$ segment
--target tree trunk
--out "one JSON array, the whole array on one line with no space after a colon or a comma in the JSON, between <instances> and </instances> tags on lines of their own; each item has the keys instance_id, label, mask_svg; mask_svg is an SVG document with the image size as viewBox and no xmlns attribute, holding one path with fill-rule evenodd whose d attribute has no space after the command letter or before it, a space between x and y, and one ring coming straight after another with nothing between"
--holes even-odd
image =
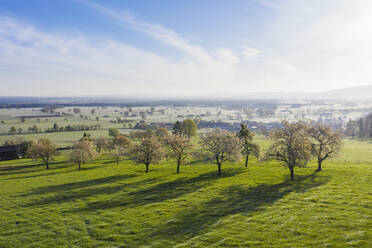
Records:
<instances>
[{"instance_id":1,"label":"tree trunk","mask_svg":"<svg viewBox=\"0 0 372 248\"><path fill-rule=\"evenodd\" d=\"M316 172L320 172L322 170L321 166L322 162L319 158L318 161L318 167L316 171Z\"/></svg>"},{"instance_id":2,"label":"tree trunk","mask_svg":"<svg viewBox=\"0 0 372 248\"><path fill-rule=\"evenodd\" d=\"M221 176L221 164L218 164L218 176Z\"/></svg>"},{"instance_id":3,"label":"tree trunk","mask_svg":"<svg viewBox=\"0 0 372 248\"><path fill-rule=\"evenodd\" d=\"M49 169L49 163L48 162L44 163L46 164L46 169Z\"/></svg>"},{"instance_id":4,"label":"tree trunk","mask_svg":"<svg viewBox=\"0 0 372 248\"><path fill-rule=\"evenodd\" d=\"M80 171L81 167L81 162L79 162L78 164L79 166L78 168Z\"/></svg>"},{"instance_id":5,"label":"tree trunk","mask_svg":"<svg viewBox=\"0 0 372 248\"><path fill-rule=\"evenodd\" d=\"M249 156L247 153L245 160L245 166L247 169Z\"/></svg>"},{"instance_id":6,"label":"tree trunk","mask_svg":"<svg viewBox=\"0 0 372 248\"><path fill-rule=\"evenodd\" d=\"M294 169L291 165L289 168L290 170L290 174L291 180L294 180Z\"/></svg>"},{"instance_id":7,"label":"tree trunk","mask_svg":"<svg viewBox=\"0 0 372 248\"><path fill-rule=\"evenodd\" d=\"M180 161L177 161L177 175L179 173L180 169Z\"/></svg>"},{"instance_id":8,"label":"tree trunk","mask_svg":"<svg viewBox=\"0 0 372 248\"><path fill-rule=\"evenodd\" d=\"M117 156L116 160L117 166L119 162L119 158Z\"/></svg>"},{"instance_id":9,"label":"tree trunk","mask_svg":"<svg viewBox=\"0 0 372 248\"><path fill-rule=\"evenodd\" d=\"M149 164L145 164L146 166L146 171L144 172L148 173L149 169L148 171L149 167Z\"/></svg>"}]
</instances>

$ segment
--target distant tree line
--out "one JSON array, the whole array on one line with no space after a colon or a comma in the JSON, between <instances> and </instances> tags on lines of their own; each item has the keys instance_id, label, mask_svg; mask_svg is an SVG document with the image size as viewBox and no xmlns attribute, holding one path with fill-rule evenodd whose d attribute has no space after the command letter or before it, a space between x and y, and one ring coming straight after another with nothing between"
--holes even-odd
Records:
<instances>
[{"instance_id":1,"label":"distant tree line","mask_svg":"<svg viewBox=\"0 0 372 248\"><path fill-rule=\"evenodd\" d=\"M8 134L12 134L31 133L39 133L58 132L79 131L99 130L102 129L101 124L87 125L84 124L72 125L69 124L65 126L60 126L56 123L54 123L52 127L43 130L36 125L35 125L28 127L27 131L25 131L21 128L17 128L14 126L10 127Z\"/></svg>"},{"instance_id":2,"label":"distant tree line","mask_svg":"<svg viewBox=\"0 0 372 248\"><path fill-rule=\"evenodd\" d=\"M347 123L344 131L345 135L350 137L367 138L372 138L372 113L355 121L350 119Z\"/></svg>"},{"instance_id":3,"label":"distant tree line","mask_svg":"<svg viewBox=\"0 0 372 248\"><path fill-rule=\"evenodd\" d=\"M53 127L46 129L45 132L58 132L77 131L82 131L97 130L101 129L101 125L100 124L88 125L83 124L73 125L67 124L69 125L63 126L59 126L56 122L55 124L54 122Z\"/></svg>"}]
</instances>

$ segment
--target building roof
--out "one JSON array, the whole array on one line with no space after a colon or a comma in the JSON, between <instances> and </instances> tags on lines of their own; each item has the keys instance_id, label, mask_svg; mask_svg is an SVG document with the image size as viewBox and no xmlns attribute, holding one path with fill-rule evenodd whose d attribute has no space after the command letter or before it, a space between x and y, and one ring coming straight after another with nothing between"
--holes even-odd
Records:
<instances>
[{"instance_id":1,"label":"building roof","mask_svg":"<svg viewBox=\"0 0 372 248\"><path fill-rule=\"evenodd\" d=\"M0 146L0 153L13 152L17 152L17 146L13 145L14 146Z\"/></svg>"}]
</instances>

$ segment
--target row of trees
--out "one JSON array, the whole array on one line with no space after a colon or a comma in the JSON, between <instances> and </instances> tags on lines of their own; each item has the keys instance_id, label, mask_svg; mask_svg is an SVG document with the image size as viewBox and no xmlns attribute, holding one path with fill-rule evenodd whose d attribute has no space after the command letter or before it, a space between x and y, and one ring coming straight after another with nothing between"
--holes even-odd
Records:
<instances>
[{"instance_id":1,"label":"row of trees","mask_svg":"<svg viewBox=\"0 0 372 248\"><path fill-rule=\"evenodd\" d=\"M90 125L81 124L73 125L59 126L56 122L55 124L54 122L53 127L46 129L45 132L57 132L76 131L82 131L97 130L101 129L101 125L100 124Z\"/></svg>"},{"instance_id":2,"label":"row of trees","mask_svg":"<svg viewBox=\"0 0 372 248\"><path fill-rule=\"evenodd\" d=\"M21 127L17 128L14 126L10 127L10 128L8 132L10 134L23 133L24 130ZM37 133L41 131L41 129L35 125L28 127L28 133Z\"/></svg>"},{"instance_id":3,"label":"row of trees","mask_svg":"<svg viewBox=\"0 0 372 248\"><path fill-rule=\"evenodd\" d=\"M70 157L71 161L77 163L80 169L82 164L93 159L104 149L112 153L118 165L121 157L127 156L136 163L145 165L146 174L151 164L158 163L167 157L173 159L176 164L176 172L179 173L181 166L187 163L197 153L205 159L212 161L217 165L218 176L222 174L222 166L227 161L240 161L244 158L245 167L247 167L250 156L260 157L260 147L253 139L254 135L248 127L242 124L239 133L218 129L200 134L199 139L193 139L192 135L196 135L196 131L190 132L186 130L195 130L191 122L192 128L185 128L181 131L177 128L173 128L173 132L154 132L150 134L145 131L141 131L140 140L135 142L127 136L113 130L109 131L113 139L107 140L100 138L93 141L89 135L84 135L73 147ZM317 172L321 171L323 161L339 152L342 144L341 133L333 130L328 126L319 124L313 125L305 121L299 121L291 123L287 121L282 121L283 127L272 131L270 135L273 143L260 159L264 161L276 160L281 162L289 168L291 180L294 180L294 167L305 167L309 160L315 157L318 162ZM42 159L48 169L49 160L57 154L54 145L47 140L41 138L37 143L33 144L29 150L30 157ZM196 150L196 140L198 140L200 149ZM181 123L184 127L188 126Z\"/></svg>"},{"instance_id":4,"label":"row of trees","mask_svg":"<svg viewBox=\"0 0 372 248\"><path fill-rule=\"evenodd\" d=\"M53 127L45 129L44 133L45 132L56 132L77 131L82 131L97 130L101 129L101 125L100 124L90 125L80 124L76 125L72 125L60 126L56 123L55 124L54 122ZM25 129L24 131L22 127L16 128L15 126L11 126L8 132L9 134L13 134L20 133L18 134L24 133ZM36 125L32 126L28 127L27 131L29 132L27 133L40 133L44 131Z\"/></svg>"}]
</instances>

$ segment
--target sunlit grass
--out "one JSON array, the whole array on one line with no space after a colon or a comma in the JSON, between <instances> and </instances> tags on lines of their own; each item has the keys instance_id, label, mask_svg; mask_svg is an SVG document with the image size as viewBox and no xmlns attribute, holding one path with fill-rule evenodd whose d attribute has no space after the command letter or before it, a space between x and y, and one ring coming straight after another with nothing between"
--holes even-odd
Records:
<instances>
[{"instance_id":1,"label":"sunlit grass","mask_svg":"<svg viewBox=\"0 0 372 248\"><path fill-rule=\"evenodd\" d=\"M146 174L143 167L124 159L118 166L108 154L82 166L84 170L78 171L77 166L66 162L65 154L59 156L49 171L30 160L19 160L0 163L0 247L372 247L372 159L368 151L372 145L356 141L347 141L341 157L325 163L322 173L312 174L316 167L313 163L303 169L296 168L296 178L294 182L289 181L288 170L276 163L260 163L252 159L247 169L241 164L223 164L222 177L217 176L215 164L193 164L182 167L180 175L175 173L175 164L171 162L150 166L150 172Z\"/></svg>"}]
</instances>

